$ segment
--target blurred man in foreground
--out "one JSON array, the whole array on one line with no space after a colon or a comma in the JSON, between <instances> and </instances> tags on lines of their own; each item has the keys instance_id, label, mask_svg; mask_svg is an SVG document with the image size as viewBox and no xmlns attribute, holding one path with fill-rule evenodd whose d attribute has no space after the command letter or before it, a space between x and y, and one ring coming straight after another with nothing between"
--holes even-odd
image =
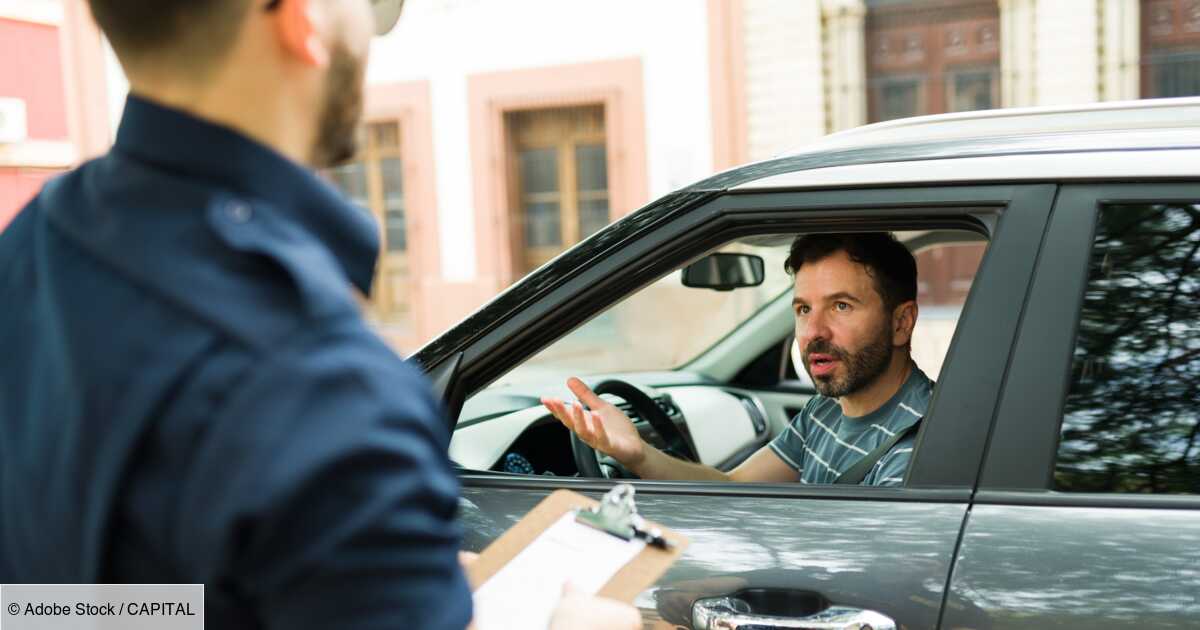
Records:
<instances>
[{"instance_id":1,"label":"blurred man in foreground","mask_svg":"<svg viewBox=\"0 0 1200 630\"><path fill-rule=\"evenodd\" d=\"M112 152L48 184L0 237L0 339L7 356L0 373L0 583L205 583L205 621L213 628L378 628L463 629L471 619L471 595L458 562L457 479L446 458L448 427L422 376L392 353L362 321L354 292L368 293L379 242L373 222L310 171L351 157L361 113L365 62L375 26L394 24L401 0L163 0L156 2L90 0L92 10L130 79L131 93ZM635 628L638 614L628 606L572 595L560 608L555 628Z\"/></svg>"}]
</instances>

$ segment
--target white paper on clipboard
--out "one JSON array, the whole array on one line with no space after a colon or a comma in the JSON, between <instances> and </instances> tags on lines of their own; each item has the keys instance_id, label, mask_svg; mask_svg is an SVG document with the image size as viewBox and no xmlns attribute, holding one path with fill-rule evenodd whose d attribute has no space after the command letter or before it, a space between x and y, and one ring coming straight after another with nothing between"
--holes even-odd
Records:
<instances>
[{"instance_id":1,"label":"white paper on clipboard","mask_svg":"<svg viewBox=\"0 0 1200 630\"><path fill-rule=\"evenodd\" d=\"M610 534L577 522L573 511L569 511L539 535L516 556L476 590L473 597L475 606L474 621L478 630L524 630L546 628L567 582L583 592L594 595L626 564L635 558L646 545L643 540L626 541Z\"/></svg>"}]
</instances>

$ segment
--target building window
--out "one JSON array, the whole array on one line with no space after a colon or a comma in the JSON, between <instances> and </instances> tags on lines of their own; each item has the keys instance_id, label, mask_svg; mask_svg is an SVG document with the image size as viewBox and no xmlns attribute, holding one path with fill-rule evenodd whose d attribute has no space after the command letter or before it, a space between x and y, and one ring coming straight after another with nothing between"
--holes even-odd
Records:
<instances>
[{"instance_id":1,"label":"building window","mask_svg":"<svg viewBox=\"0 0 1200 630\"><path fill-rule=\"evenodd\" d=\"M920 115L999 108L999 75L1000 53L998 4L993 0L869 0L865 31L867 58L869 116L872 122Z\"/></svg>"},{"instance_id":2,"label":"building window","mask_svg":"<svg viewBox=\"0 0 1200 630\"><path fill-rule=\"evenodd\" d=\"M512 244L516 271L523 275L608 224L610 217L605 119L602 105L509 112L505 118L512 169L510 176L512 195Z\"/></svg>"},{"instance_id":3,"label":"building window","mask_svg":"<svg viewBox=\"0 0 1200 630\"><path fill-rule=\"evenodd\" d=\"M396 121L371 122L360 131L360 152L351 163L327 171L328 178L357 205L374 215L381 227L382 250L369 306L370 315L379 323L391 327L411 327L410 276L408 254L406 205L404 191L404 172L400 128Z\"/></svg>"},{"instance_id":4,"label":"building window","mask_svg":"<svg viewBox=\"0 0 1200 630\"><path fill-rule=\"evenodd\" d=\"M882 77L877 80L878 102L878 118L883 121L920 115L927 109L924 103L923 77Z\"/></svg>"},{"instance_id":5,"label":"building window","mask_svg":"<svg viewBox=\"0 0 1200 630\"><path fill-rule=\"evenodd\" d=\"M1142 98L1176 97L1200 95L1200 0L1143 0L1141 4L1141 78Z\"/></svg>"},{"instance_id":6,"label":"building window","mask_svg":"<svg viewBox=\"0 0 1200 630\"><path fill-rule=\"evenodd\" d=\"M946 77L947 105L947 111L953 112L981 110L995 108L999 101L997 92L998 88L997 73L994 68L984 68L976 70L960 70L949 72Z\"/></svg>"}]
</instances>

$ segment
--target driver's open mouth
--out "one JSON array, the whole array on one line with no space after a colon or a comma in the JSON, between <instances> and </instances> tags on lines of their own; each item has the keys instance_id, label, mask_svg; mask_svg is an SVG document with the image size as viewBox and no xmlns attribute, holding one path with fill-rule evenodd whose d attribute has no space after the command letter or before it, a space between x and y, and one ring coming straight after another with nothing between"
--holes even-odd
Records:
<instances>
[{"instance_id":1,"label":"driver's open mouth","mask_svg":"<svg viewBox=\"0 0 1200 630\"><path fill-rule=\"evenodd\" d=\"M810 371L813 377L827 374L833 370L839 362L834 356L826 354L813 354L809 356Z\"/></svg>"}]
</instances>

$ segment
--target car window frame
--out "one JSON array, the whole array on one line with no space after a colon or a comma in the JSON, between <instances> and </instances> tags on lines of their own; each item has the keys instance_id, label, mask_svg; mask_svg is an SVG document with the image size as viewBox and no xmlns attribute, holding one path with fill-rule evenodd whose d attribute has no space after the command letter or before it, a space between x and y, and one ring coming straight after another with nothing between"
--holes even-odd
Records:
<instances>
[{"instance_id":1,"label":"car window frame","mask_svg":"<svg viewBox=\"0 0 1200 630\"><path fill-rule=\"evenodd\" d=\"M867 496L904 499L945 500L973 491L991 418L990 410L999 391L1012 340L1019 314L998 304L1023 304L1040 240L1046 225L1056 186L1036 183L781 191L740 190L704 200L700 205L643 230L637 237L580 267L564 270L553 262L527 280L544 286L537 296L462 349L462 365L449 388L451 400L460 402L499 375L503 367L526 359L612 302L685 262L689 255L707 250L733 238L753 233L845 229L846 220L854 218L856 229L968 228L986 232L991 218L1000 216L966 305L945 362L954 366L956 355L993 357L990 362L959 359L963 365L988 364L986 369L947 370L931 404L933 410L918 438L918 450L905 488L813 487L790 483L774 489L765 484L636 481L640 492L662 484L663 491L677 492L686 487L704 493L811 495L826 498ZM531 479L487 471L461 470L465 482L519 486L588 488L589 484L612 485L604 480ZM967 413L975 415L974 423L960 420Z\"/></svg>"},{"instance_id":2,"label":"car window frame","mask_svg":"<svg viewBox=\"0 0 1200 630\"><path fill-rule=\"evenodd\" d=\"M1053 478L1061 434L1064 408L1070 385L1072 363L1098 218L1103 206L1122 204L1200 202L1200 181L1147 181L1143 182L1076 184L1064 185L1056 201L1046 233L1043 252L1055 252L1039 260L1005 384L981 473L977 502L988 504L1099 507L1133 507L1200 508L1200 495L1153 495L1110 493L1081 493L1053 491Z\"/></svg>"}]
</instances>

